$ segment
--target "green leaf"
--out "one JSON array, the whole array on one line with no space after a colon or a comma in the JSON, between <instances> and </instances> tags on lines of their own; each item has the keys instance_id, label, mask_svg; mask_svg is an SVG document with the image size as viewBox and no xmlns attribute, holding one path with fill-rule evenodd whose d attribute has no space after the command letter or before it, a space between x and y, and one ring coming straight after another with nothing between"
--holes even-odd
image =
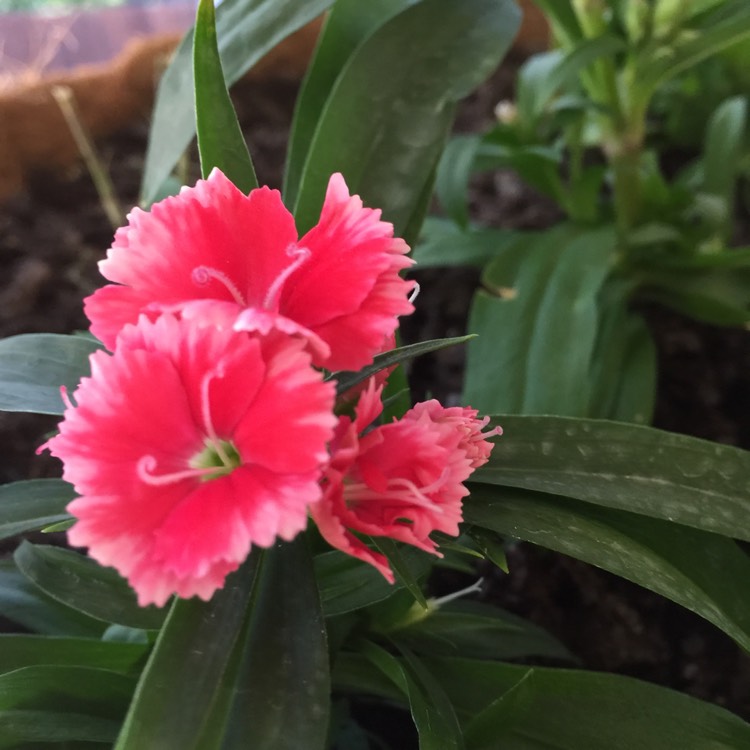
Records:
<instances>
[{"instance_id":1,"label":"green leaf","mask_svg":"<svg viewBox=\"0 0 750 750\"><path fill-rule=\"evenodd\" d=\"M439 266L452 266L463 265L481 268L488 262L499 256L508 248L521 239L518 231L487 228L472 228L464 232L454 222L429 216L424 223L419 240L412 252L418 270Z\"/></svg>"},{"instance_id":2,"label":"green leaf","mask_svg":"<svg viewBox=\"0 0 750 750\"><path fill-rule=\"evenodd\" d=\"M391 584L372 566L351 556L334 550L315 556L315 572L318 583L323 611L326 617L334 616L357 610L387 599L403 587L400 583ZM427 574L431 565L427 555L413 548L403 548L400 554L408 560L408 565L417 577Z\"/></svg>"},{"instance_id":3,"label":"green leaf","mask_svg":"<svg viewBox=\"0 0 750 750\"><path fill-rule=\"evenodd\" d=\"M55 637L34 635L1 634L0 639L0 674L13 671L23 667L45 665L89 667L127 674L137 670L139 663L146 655L148 649L143 644L108 642L86 638Z\"/></svg>"},{"instance_id":4,"label":"green leaf","mask_svg":"<svg viewBox=\"0 0 750 750\"><path fill-rule=\"evenodd\" d=\"M376 537L373 541L378 550L386 557L395 575L396 581L408 591L412 596L424 609L428 609L427 601L423 594L419 579L424 574L423 567L418 564L419 557L416 561L402 553L405 546L399 546L391 539L384 537Z\"/></svg>"},{"instance_id":5,"label":"green leaf","mask_svg":"<svg viewBox=\"0 0 750 750\"><path fill-rule=\"evenodd\" d=\"M375 357L372 364L357 372L347 372L343 371L334 373L331 377L337 380L337 393L341 395L351 388L383 369L408 361L418 356L467 342L475 336L472 335L457 337L431 340L396 348Z\"/></svg>"},{"instance_id":6,"label":"green leaf","mask_svg":"<svg viewBox=\"0 0 750 750\"><path fill-rule=\"evenodd\" d=\"M381 208L386 219L394 224L397 236L402 233L424 201L424 186L430 181L451 126L456 103L489 75L507 49L519 25L518 9L510 0L424 0L393 17L368 37L349 59L323 109L305 163L294 211L298 226L302 232L317 222L330 174L342 171L352 192L360 195L366 205Z\"/></svg>"},{"instance_id":7,"label":"green leaf","mask_svg":"<svg viewBox=\"0 0 750 750\"><path fill-rule=\"evenodd\" d=\"M705 15L697 25L672 47L647 48L637 61L638 66L635 72L635 79L638 83L637 90L643 97L647 97L668 79L744 39L750 36L750 7L745 0L726 0L714 11Z\"/></svg>"},{"instance_id":8,"label":"green leaf","mask_svg":"<svg viewBox=\"0 0 750 750\"><path fill-rule=\"evenodd\" d=\"M233 665L259 569L260 554L255 551L239 570L229 576L224 585L207 603L196 599L175 599L140 680L114 750L143 750L148 747L163 750L218 750L221 746L221 733L205 738L202 730L216 721L215 711L223 712L227 690L231 696L236 669Z\"/></svg>"},{"instance_id":9,"label":"green leaf","mask_svg":"<svg viewBox=\"0 0 750 750\"><path fill-rule=\"evenodd\" d=\"M13 560L2 560L0 564L0 611L2 615L32 631L57 636L87 637L100 638L105 630L105 624L66 606L47 596L18 570Z\"/></svg>"},{"instance_id":10,"label":"green leaf","mask_svg":"<svg viewBox=\"0 0 750 750\"><path fill-rule=\"evenodd\" d=\"M14 559L21 573L50 597L63 604L96 619L142 629L158 629L164 620L165 612L153 606L139 608L135 594L126 581L114 569L101 566L92 560L70 550L44 545L34 545L24 541L15 552Z\"/></svg>"},{"instance_id":11,"label":"green leaf","mask_svg":"<svg viewBox=\"0 0 750 750\"><path fill-rule=\"evenodd\" d=\"M135 683L133 679L117 673L104 670L69 666L33 666L0 675L0 748L17 748L22 742L89 741L111 743L115 738L120 721L128 705Z\"/></svg>"},{"instance_id":12,"label":"green leaf","mask_svg":"<svg viewBox=\"0 0 750 750\"><path fill-rule=\"evenodd\" d=\"M464 718L477 717L467 725L467 747L472 750L587 750L663 750L670 747L685 750L741 750L750 744L750 726L726 710L674 691L626 677L608 674L511 665L480 660L436 658L425 662ZM512 702L511 711L504 710L503 702Z\"/></svg>"},{"instance_id":13,"label":"green leaf","mask_svg":"<svg viewBox=\"0 0 750 750\"><path fill-rule=\"evenodd\" d=\"M715 110L707 126L706 139L702 158L703 172L703 188L707 192L729 198L731 197L738 169L744 149L744 139L747 121L747 99L743 96L736 96L725 101Z\"/></svg>"},{"instance_id":14,"label":"green leaf","mask_svg":"<svg viewBox=\"0 0 750 750\"><path fill-rule=\"evenodd\" d=\"M416 659L412 657L407 660L408 667L382 647L370 642L365 642L360 649L365 658L385 675L408 699L413 719L419 734L419 750L462 750L464 745L458 724L452 707L443 690L429 679L429 672L420 668L418 677L414 674ZM428 686L421 678L428 674Z\"/></svg>"},{"instance_id":15,"label":"green leaf","mask_svg":"<svg viewBox=\"0 0 750 750\"><path fill-rule=\"evenodd\" d=\"M302 535L292 542L279 544L267 554L260 577L236 687L237 699L230 717L223 750L244 750L250 746L255 750L323 750L326 746L330 704L329 658L325 626L306 538Z\"/></svg>"},{"instance_id":16,"label":"green leaf","mask_svg":"<svg viewBox=\"0 0 750 750\"><path fill-rule=\"evenodd\" d=\"M627 289L604 285L600 301L600 323L595 350L592 359L592 369L591 373L593 389L589 406L589 414L594 417L645 424L649 424L652 418L656 393L656 348L649 330L641 316L630 308Z\"/></svg>"},{"instance_id":17,"label":"green leaf","mask_svg":"<svg viewBox=\"0 0 750 750\"><path fill-rule=\"evenodd\" d=\"M565 660L572 660L570 652L555 639L540 628L520 618L494 606L485 603L472 601L456 601L434 608L422 618L399 630L396 636L399 642L421 654L470 657L494 659L520 659L534 656Z\"/></svg>"},{"instance_id":18,"label":"green leaf","mask_svg":"<svg viewBox=\"0 0 750 750\"><path fill-rule=\"evenodd\" d=\"M4 539L18 534L42 528L69 518L65 510L66 505L75 498L75 493L71 485L58 479L39 479L35 480L20 481L0 486L0 539Z\"/></svg>"},{"instance_id":19,"label":"green leaf","mask_svg":"<svg viewBox=\"0 0 750 750\"><path fill-rule=\"evenodd\" d=\"M529 541L588 562L648 588L695 612L726 632L744 648L750 651L750 600L746 592L745 582L750 574L750 559L729 539L674 523L595 506L562 497L506 488L501 492L474 484L471 498L464 503L464 517L469 522L508 536Z\"/></svg>"},{"instance_id":20,"label":"green leaf","mask_svg":"<svg viewBox=\"0 0 750 750\"><path fill-rule=\"evenodd\" d=\"M486 413L552 413L582 416L587 414L591 395L590 370L599 321L598 294L614 260L615 236L611 227L583 231L568 224L534 235L512 245L486 268L483 278L484 290L477 291L467 327L479 337L468 345L464 401Z\"/></svg>"},{"instance_id":21,"label":"green leaf","mask_svg":"<svg viewBox=\"0 0 750 750\"><path fill-rule=\"evenodd\" d=\"M476 156L482 142L482 137L475 134L455 136L451 139L444 150L438 166L436 185L436 194L443 208L450 218L462 229L466 229L469 223L468 202L468 188L470 177L474 167Z\"/></svg>"},{"instance_id":22,"label":"green leaf","mask_svg":"<svg viewBox=\"0 0 750 750\"><path fill-rule=\"evenodd\" d=\"M65 408L60 393L61 385L71 391L76 388L81 378L89 374L89 355L101 348L101 344L93 339L81 336L50 334L22 334L0 340L0 410L8 411L29 412L58 415L63 413Z\"/></svg>"},{"instance_id":23,"label":"green leaf","mask_svg":"<svg viewBox=\"0 0 750 750\"><path fill-rule=\"evenodd\" d=\"M193 41L193 66L197 138L203 178L207 178L213 168L219 168L244 194L258 186L253 166L235 111L225 84L217 39L214 0L199 0Z\"/></svg>"},{"instance_id":24,"label":"green leaf","mask_svg":"<svg viewBox=\"0 0 750 750\"><path fill-rule=\"evenodd\" d=\"M231 85L283 39L319 15L332 4L332 0L225 0L217 10L218 43L227 85ZM188 146L195 131L192 55L193 34L189 33L180 45L159 85L152 123L141 191L142 203L149 204L153 202L176 164Z\"/></svg>"},{"instance_id":25,"label":"green leaf","mask_svg":"<svg viewBox=\"0 0 750 750\"><path fill-rule=\"evenodd\" d=\"M333 88L341 72L358 46L378 28L397 13L420 0L380 0L363 4L360 0L338 0L333 6L325 22L314 58L309 68L298 97L289 142L283 194L287 204L292 205L296 202L302 170L318 123Z\"/></svg>"},{"instance_id":26,"label":"green leaf","mask_svg":"<svg viewBox=\"0 0 750 750\"><path fill-rule=\"evenodd\" d=\"M642 426L603 421L553 417L528 417L509 416L496 418L505 430L487 464L476 471L473 480L557 494L595 504L634 512L750 541L750 498L747 493L750 470L750 452L736 448Z\"/></svg>"}]
</instances>

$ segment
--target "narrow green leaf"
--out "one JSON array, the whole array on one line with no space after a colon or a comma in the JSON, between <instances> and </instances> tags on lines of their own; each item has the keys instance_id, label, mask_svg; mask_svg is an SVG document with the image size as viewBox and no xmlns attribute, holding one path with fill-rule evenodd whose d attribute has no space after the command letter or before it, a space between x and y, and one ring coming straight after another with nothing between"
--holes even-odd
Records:
<instances>
[{"instance_id":1,"label":"narrow green leaf","mask_svg":"<svg viewBox=\"0 0 750 750\"><path fill-rule=\"evenodd\" d=\"M414 657L409 663L409 668L397 658L381 647L371 642L366 642L361 646L361 651L365 658L385 675L408 699L413 719L419 734L419 750L460 750L464 747L458 724L451 705L442 689L435 685L431 691L426 690L424 684L413 673Z\"/></svg>"},{"instance_id":2,"label":"narrow green leaf","mask_svg":"<svg viewBox=\"0 0 750 750\"><path fill-rule=\"evenodd\" d=\"M697 613L721 629L750 652L750 599L746 596L745 583L750 575L750 560L732 540L677 524L540 493L504 488L501 493L488 487L474 485L470 499L464 504L464 516L468 522L578 558L633 581L662 595Z\"/></svg>"},{"instance_id":3,"label":"narrow green leaf","mask_svg":"<svg viewBox=\"0 0 750 750\"><path fill-rule=\"evenodd\" d=\"M0 636L0 673L10 672L23 667L46 665L91 667L126 674L133 672L147 653L147 648L144 644L106 642L94 639L29 635L4 634Z\"/></svg>"},{"instance_id":4,"label":"narrow green leaf","mask_svg":"<svg viewBox=\"0 0 750 750\"><path fill-rule=\"evenodd\" d=\"M619 675L510 665L496 662L467 659L434 658L424 661L464 718L476 717L468 726L467 747L471 750L612 750L663 750L670 748L685 750L737 750L750 746L750 726L726 710L674 691ZM503 700L513 701L512 711L503 710Z\"/></svg>"},{"instance_id":5,"label":"narrow green leaf","mask_svg":"<svg viewBox=\"0 0 750 750\"><path fill-rule=\"evenodd\" d=\"M3 616L34 632L57 636L101 638L106 628L105 624L59 602L45 594L18 570L12 559L0 561L0 611Z\"/></svg>"},{"instance_id":6,"label":"narrow green leaf","mask_svg":"<svg viewBox=\"0 0 750 750\"><path fill-rule=\"evenodd\" d=\"M510 0L423 0L393 17L365 39L350 58L323 108L303 172L294 211L298 226L303 232L317 221L328 180L333 172L343 172L351 191L362 196L364 204L381 208L386 219L394 224L397 236L403 232L423 198L424 186L431 180L453 119L455 103L481 82L496 66L512 40L520 22L517 8Z\"/></svg>"},{"instance_id":7,"label":"narrow green leaf","mask_svg":"<svg viewBox=\"0 0 750 750\"><path fill-rule=\"evenodd\" d=\"M331 5L334 0L225 0L217 10L218 43L226 82L230 86L283 39L319 15ZM188 146L195 132L195 122L192 59L193 35L191 31L178 48L159 85L150 135L141 191L142 204L153 203L176 164Z\"/></svg>"},{"instance_id":8,"label":"narrow green leaf","mask_svg":"<svg viewBox=\"0 0 750 750\"><path fill-rule=\"evenodd\" d=\"M505 430L487 464L476 471L473 477L476 481L510 486L562 495L591 503L638 513L750 541L750 452L732 447L636 425L557 417L508 417L496 418Z\"/></svg>"},{"instance_id":9,"label":"narrow green leaf","mask_svg":"<svg viewBox=\"0 0 750 750\"><path fill-rule=\"evenodd\" d=\"M499 659L520 659L534 656L565 660L572 660L570 652L554 638L538 627L521 618L489 604L472 601L456 601L434 608L424 617L397 631L396 637L400 644L404 644L418 653L423 654Z\"/></svg>"},{"instance_id":10,"label":"narrow green leaf","mask_svg":"<svg viewBox=\"0 0 750 750\"><path fill-rule=\"evenodd\" d=\"M120 722L129 702L135 682L132 678L106 670L69 666L33 666L0 675L0 748L17 748L24 742L89 741L111 743L114 739Z\"/></svg>"},{"instance_id":11,"label":"narrow green leaf","mask_svg":"<svg viewBox=\"0 0 750 750\"><path fill-rule=\"evenodd\" d=\"M213 168L219 168L242 192L247 193L258 186L253 166L235 111L225 84L217 38L214 0L199 0L193 42L193 66L197 137L203 178L207 178Z\"/></svg>"},{"instance_id":12,"label":"narrow green leaf","mask_svg":"<svg viewBox=\"0 0 750 750\"><path fill-rule=\"evenodd\" d=\"M599 321L598 293L614 262L615 236L611 227L583 231L569 224L531 236L512 245L488 266L483 276L484 289L476 293L467 328L479 337L469 343L464 401L486 413L551 413L583 416L587 414L592 389L590 371Z\"/></svg>"},{"instance_id":13,"label":"narrow green leaf","mask_svg":"<svg viewBox=\"0 0 750 750\"><path fill-rule=\"evenodd\" d=\"M139 608L135 594L126 581L114 569L101 566L91 559L70 550L44 545L34 545L24 541L15 552L14 559L21 573L48 596L65 605L103 622L120 624L135 628L158 629L164 620L165 612L153 606Z\"/></svg>"},{"instance_id":14,"label":"narrow green leaf","mask_svg":"<svg viewBox=\"0 0 750 750\"><path fill-rule=\"evenodd\" d=\"M487 263L503 253L509 247L522 239L517 231L486 228L472 228L464 232L454 222L429 216L424 223L419 240L412 252L411 256L415 261L417 270L440 266L470 266L481 268Z\"/></svg>"},{"instance_id":15,"label":"narrow green leaf","mask_svg":"<svg viewBox=\"0 0 750 750\"><path fill-rule=\"evenodd\" d=\"M63 413L65 408L60 393L61 385L73 392L82 377L90 374L88 356L101 347L100 343L88 337L56 334L22 334L0 340L0 410L7 411L29 412L58 415Z\"/></svg>"},{"instance_id":16,"label":"narrow green leaf","mask_svg":"<svg viewBox=\"0 0 750 750\"><path fill-rule=\"evenodd\" d=\"M0 486L0 540L28 531L40 529L54 523L58 523L69 518L65 510L66 505L75 498L75 493L71 485L61 480L53 479L40 479L15 482Z\"/></svg>"},{"instance_id":17,"label":"narrow green leaf","mask_svg":"<svg viewBox=\"0 0 750 750\"><path fill-rule=\"evenodd\" d=\"M314 58L309 68L298 97L290 135L283 193L286 203L292 206L296 201L302 170L319 120L336 81L353 53L362 42L391 17L418 0L377 0L377 2L363 3L359 0L337 0L329 13L322 31Z\"/></svg>"},{"instance_id":18,"label":"narrow green leaf","mask_svg":"<svg viewBox=\"0 0 750 750\"><path fill-rule=\"evenodd\" d=\"M444 210L453 221L462 229L466 229L469 221L468 206L468 187L476 156L482 140L481 136L475 134L454 136L449 142L444 150L438 166L436 185L436 193Z\"/></svg>"},{"instance_id":19,"label":"narrow green leaf","mask_svg":"<svg viewBox=\"0 0 750 750\"><path fill-rule=\"evenodd\" d=\"M233 688L226 678L233 673L232 659L245 622L260 564L261 554L255 551L239 570L229 576L223 588L216 592L208 603L195 599L176 599L172 606L142 676L114 750L143 750L148 747L163 750L213 750L221 747L221 736L212 736L200 745L203 727L214 720L213 713L217 704L222 704L222 692Z\"/></svg>"},{"instance_id":20,"label":"narrow green leaf","mask_svg":"<svg viewBox=\"0 0 750 750\"><path fill-rule=\"evenodd\" d=\"M239 671L234 708L229 717L223 750L244 750L250 746L255 750L323 750L326 746L330 704L329 658L325 625L306 538L302 535L292 542L279 544L268 553L259 579L257 595L250 616L248 635Z\"/></svg>"},{"instance_id":21,"label":"narrow green leaf","mask_svg":"<svg viewBox=\"0 0 750 750\"><path fill-rule=\"evenodd\" d=\"M703 188L707 192L728 198L732 193L743 151L748 109L747 101L744 96L736 96L725 101L715 110L707 126L706 139L702 158L703 172Z\"/></svg>"},{"instance_id":22,"label":"narrow green leaf","mask_svg":"<svg viewBox=\"0 0 750 750\"><path fill-rule=\"evenodd\" d=\"M406 362L418 356L467 342L475 336L472 335L457 337L431 340L396 348L375 357L372 364L357 372L335 372L331 377L337 380L337 393L340 395L368 378L383 369Z\"/></svg>"},{"instance_id":23,"label":"narrow green leaf","mask_svg":"<svg viewBox=\"0 0 750 750\"><path fill-rule=\"evenodd\" d=\"M402 549L391 539L384 537L376 537L373 541L378 550L387 558L397 580L425 610L429 608L418 577L422 575L421 566L416 565L412 560L402 554Z\"/></svg>"}]
</instances>

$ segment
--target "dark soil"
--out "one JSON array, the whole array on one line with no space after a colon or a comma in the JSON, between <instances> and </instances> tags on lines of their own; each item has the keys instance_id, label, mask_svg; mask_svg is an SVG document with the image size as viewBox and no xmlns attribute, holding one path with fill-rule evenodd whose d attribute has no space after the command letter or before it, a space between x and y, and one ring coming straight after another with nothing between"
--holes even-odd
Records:
<instances>
[{"instance_id":1,"label":"dark soil","mask_svg":"<svg viewBox=\"0 0 750 750\"><path fill-rule=\"evenodd\" d=\"M509 553L511 574L490 573L486 596L548 628L570 648L586 668L621 672L673 687L727 707L750 720L750 662L726 636L696 616L643 589L577 561L528 545L517 545ZM80 301L102 282L95 267L112 241L112 234L88 175L82 171L72 175L40 176L27 191L0 208L0 337L32 332L69 332L87 327ZM660 375L656 420L659 427L750 448L750 382L750 336L744 331L723 330L695 323L663 309L650 309L647 315L659 348ZM235 95L261 183L278 186L296 85L281 81L262 84L243 83ZM420 273L422 289L417 312L404 326L406 339L416 340L463 333L470 297L478 279L474 271ZM531 228L547 226L558 218L554 207L517 181L511 173L502 173L477 184L472 196L476 214L498 226ZM0 483L31 477L60 475L56 460L33 453L56 420L34 415L0 414ZM125 207L136 203L148 128L144 122L99 145ZM449 349L417 362L411 374L416 398L430 393L449 403L460 393L463 362L461 349ZM495 102L511 94L512 71L506 68L462 109L458 126L463 130L477 129L489 121Z\"/></svg>"}]
</instances>

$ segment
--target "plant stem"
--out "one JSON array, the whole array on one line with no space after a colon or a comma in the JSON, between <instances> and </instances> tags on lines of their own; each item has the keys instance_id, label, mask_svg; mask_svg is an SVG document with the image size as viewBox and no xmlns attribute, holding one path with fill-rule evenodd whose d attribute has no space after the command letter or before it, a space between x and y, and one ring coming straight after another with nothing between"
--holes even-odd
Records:
<instances>
[{"instance_id":1,"label":"plant stem","mask_svg":"<svg viewBox=\"0 0 750 750\"><path fill-rule=\"evenodd\" d=\"M75 103L73 92L69 86L61 85L54 85L51 90L52 95L56 101L70 130L72 136L90 174L98 194L101 205L114 230L125 224L125 216L111 179L105 168L90 136L83 125Z\"/></svg>"}]
</instances>

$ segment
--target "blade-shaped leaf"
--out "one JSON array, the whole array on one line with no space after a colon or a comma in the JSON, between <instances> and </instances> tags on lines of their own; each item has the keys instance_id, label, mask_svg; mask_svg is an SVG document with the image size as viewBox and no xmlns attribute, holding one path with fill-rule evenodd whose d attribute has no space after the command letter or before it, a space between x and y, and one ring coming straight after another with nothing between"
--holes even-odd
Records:
<instances>
[{"instance_id":1,"label":"blade-shaped leaf","mask_svg":"<svg viewBox=\"0 0 750 750\"><path fill-rule=\"evenodd\" d=\"M511 665L495 662L464 659L435 658L426 661L427 666L464 717L476 717L467 725L467 745L470 750L604 750L663 750L670 748L685 750L740 750L750 744L750 725L724 709L668 689L618 675ZM505 711L503 701L512 703L512 710Z\"/></svg>"},{"instance_id":2,"label":"blade-shaped leaf","mask_svg":"<svg viewBox=\"0 0 750 750\"><path fill-rule=\"evenodd\" d=\"M62 385L71 391L77 386L81 378L89 374L89 355L102 347L100 343L90 337L53 334L22 334L0 340L0 410L49 414L63 414L64 406L60 391Z\"/></svg>"},{"instance_id":3,"label":"blade-shaped leaf","mask_svg":"<svg viewBox=\"0 0 750 750\"><path fill-rule=\"evenodd\" d=\"M319 40L318 47L298 97L289 142L283 194L287 203L292 205L296 200L301 174L316 127L335 82L350 57L359 44L392 16L420 0L377 0L377 2L363 3L359 0L337 0L329 13Z\"/></svg>"},{"instance_id":4,"label":"blade-shaped leaf","mask_svg":"<svg viewBox=\"0 0 750 750\"><path fill-rule=\"evenodd\" d=\"M225 0L217 10L218 43L227 85L231 85L277 44L286 37L319 15L331 5L333 0ZM180 45L161 81L158 89L141 190L142 202L146 204L153 202L195 133L192 57L193 35L191 31Z\"/></svg>"},{"instance_id":5,"label":"blade-shaped leaf","mask_svg":"<svg viewBox=\"0 0 750 750\"><path fill-rule=\"evenodd\" d=\"M14 555L15 562L22 574L50 597L67 606L99 620L135 628L158 629L164 620L165 612L152 606L139 608L135 594L126 581L114 569L101 566L92 560L70 550L43 545L35 545L25 542L19 546Z\"/></svg>"},{"instance_id":6,"label":"blade-shaped leaf","mask_svg":"<svg viewBox=\"0 0 750 750\"><path fill-rule=\"evenodd\" d=\"M379 371L388 367L408 361L418 356L467 342L475 336L469 335L459 337L431 340L396 348L375 357L372 364L357 372L338 372L331 375L338 381L337 392L340 395Z\"/></svg>"},{"instance_id":7,"label":"blade-shaped leaf","mask_svg":"<svg viewBox=\"0 0 750 750\"><path fill-rule=\"evenodd\" d=\"M0 540L28 531L40 529L70 518L65 509L66 505L75 498L75 493L71 485L61 480L53 479L40 479L15 482L0 486Z\"/></svg>"},{"instance_id":8,"label":"blade-shaped leaf","mask_svg":"<svg viewBox=\"0 0 750 750\"><path fill-rule=\"evenodd\" d=\"M107 670L127 674L137 669L137 665L146 656L147 648L144 644L107 642L88 638L72 638L31 635L1 634L0 639L0 673L6 673L24 667L41 665L80 666Z\"/></svg>"},{"instance_id":9,"label":"blade-shaped leaf","mask_svg":"<svg viewBox=\"0 0 750 750\"><path fill-rule=\"evenodd\" d=\"M0 675L0 748L12 748L23 746L23 742L85 741L112 742L132 694L135 682L132 678L102 669L68 666L33 666Z\"/></svg>"},{"instance_id":10,"label":"blade-shaped leaf","mask_svg":"<svg viewBox=\"0 0 750 750\"><path fill-rule=\"evenodd\" d=\"M214 714L217 704L222 708L223 692L232 690L231 677L233 673L232 656L236 657L236 647L240 638L258 573L261 555L255 551L244 565L228 577L224 587L215 593L209 602L178 599L174 602L142 676L114 750L142 750L147 747L162 750L211 750L221 747L221 735L201 738L204 727L215 720Z\"/></svg>"},{"instance_id":11,"label":"blade-shaped leaf","mask_svg":"<svg viewBox=\"0 0 750 750\"><path fill-rule=\"evenodd\" d=\"M407 645L417 653L437 655L501 659L516 659L533 656L538 656L566 660L572 659L570 652L550 635L531 623L496 607L481 602L467 601L456 601L433 609L429 614L397 632L398 642Z\"/></svg>"},{"instance_id":12,"label":"blade-shaped leaf","mask_svg":"<svg viewBox=\"0 0 750 750\"><path fill-rule=\"evenodd\" d=\"M505 429L504 437L498 442L488 463L472 475L475 480L562 495L592 503L659 518L750 541L750 453L733 447L637 425L559 417L525 417L509 416L496 419Z\"/></svg>"},{"instance_id":13,"label":"blade-shaped leaf","mask_svg":"<svg viewBox=\"0 0 750 750\"><path fill-rule=\"evenodd\" d=\"M237 697L228 721L223 750L243 750L249 746L256 750L322 750L326 745L330 697L329 659L325 626L306 538L302 536L292 542L279 544L268 553L261 572L236 686Z\"/></svg>"},{"instance_id":14,"label":"blade-shaped leaf","mask_svg":"<svg viewBox=\"0 0 750 750\"><path fill-rule=\"evenodd\" d=\"M2 560L0 564L0 612L2 616L22 625L31 631L56 636L86 637L100 638L106 629L106 624L62 604L45 594L18 570L13 560Z\"/></svg>"},{"instance_id":15,"label":"blade-shaped leaf","mask_svg":"<svg viewBox=\"0 0 750 750\"><path fill-rule=\"evenodd\" d=\"M518 10L510 0L424 0L387 21L359 46L341 73L321 115L303 172L294 212L299 228L304 231L315 223L320 212L328 179L333 172L342 171L352 192L361 195L366 205L380 207L399 235L407 226L415 210L423 203L423 188L431 179L450 128L456 101L469 93L493 70L510 44L519 24Z\"/></svg>"},{"instance_id":16,"label":"blade-shaped leaf","mask_svg":"<svg viewBox=\"0 0 750 750\"><path fill-rule=\"evenodd\" d=\"M565 498L508 488L499 490L474 485L471 497L465 502L464 515L469 522L515 538L522 539L577 558L619 575L665 596L700 615L722 629L750 652L750 601L747 597L745 583L750 578L750 560L732 540L677 524L624 512L590 505Z\"/></svg>"},{"instance_id":17,"label":"blade-shaped leaf","mask_svg":"<svg viewBox=\"0 0 750 750\"><path fill-rule=\"evenodd\" d=\"M193 49L193 65L197 137L202 175L206 179L214 167L218 168L245 194L258 186L253 166L235 111L225 84L219 52L216 29L214 0L200 0L195 23Z\"/></svg>"},{"instance_id":18,"label":"blade-shaped leaf","mask_svg":"<svg viewBox=\"0 0 750 750\"><path fill-rule=\"evenodd\" d=\"M482 279L487 291L479 291L475 297L467 329L479 337L469 344L464 401L486 413L551 413L583 416L587 414L591 395L590 371L599 320L597 296L614 260L615 232L609 227L583 231L568 224L511 245L488 266Z\"/></svg>"},{"instance_id":19,"label":"blade-shaped leaf","mask_svg":"<svg viewBox=\"0 0 750 750\"><path fill-rule=\"evenodd\" d=\"M420 750L462 750L464 744L453 709L444 692L439 686L426 686L413 672L414 659L409 663L409 667L380 646L368 642L363 644L361 650L366 659L386 676L408 699L413 719L418 731Z\"/></svg>"}]
</instances>

